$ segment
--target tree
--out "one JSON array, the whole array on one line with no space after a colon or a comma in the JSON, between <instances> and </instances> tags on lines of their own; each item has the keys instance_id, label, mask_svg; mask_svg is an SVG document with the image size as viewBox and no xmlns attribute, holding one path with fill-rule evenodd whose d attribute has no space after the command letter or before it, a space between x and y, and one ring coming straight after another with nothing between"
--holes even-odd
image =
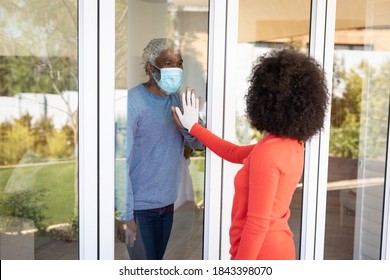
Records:
<instances>
[{"instance_id":1,"label":"tree","mask_svg":"<svg viewBox=\"0 0 390 280\"><path fill-rule=\"evenodd\" d=\"M371 158L381 157L386 149L388 124L388 117L389 95L390 82L388 78L390 74L390 60L385 61L379 68L375 68L369 65L367 61L362 60L356 69L351 69L347 72L338 65L339 61L336 60L334 71L334 86L332 100L331 125L330 138L330 153L336 156L354 158L358 158L360 152L359 141L364 140L365 156Z\"/></svg>"},{"instance_id":2,"label":"tree","mask_svg":"<svg viewBox=\"0 0 390 280\"><path fill-rule=\"evenodd\" d=\"M374 69L371 67L366 67L365 75L367 78L367 82L364 89L367 93L366 98L361 102L363 103L362 110L362 133L366 134L365 152L367 157L373 159L379 159L384 160L387 143L387 136L389 127L389 103L390 91L389 93L390 83L389 77L390 73L390 58L389 60L384 61L378 69Z\"/></svg>"}]
</instances>

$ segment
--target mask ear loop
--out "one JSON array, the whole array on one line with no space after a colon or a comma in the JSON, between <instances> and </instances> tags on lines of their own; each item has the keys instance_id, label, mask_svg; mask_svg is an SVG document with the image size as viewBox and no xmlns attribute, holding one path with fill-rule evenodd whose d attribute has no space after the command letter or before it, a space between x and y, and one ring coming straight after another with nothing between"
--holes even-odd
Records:
<instances>
[{"instance_id":1,"label":"mask ear loop","mask_svg":"<svg viewBox=\"0 0 390 280\"><path fill-rule=\"evenodd\" d=\"M158 71L152 71L154 70L150 69L150 73L157 85L158 83L161 78L161 74L159 76L160 76L159 79L156 78L155 73L156 72ZM161 69L152 63L150 63L151 65L160 71L160 73L161 73Z\"/></svg>"},{"instance_id":2,"label":"mask ear loop","mask_svg":"<svg viewBox=\"0 0 390 280\"><path fill-rule=\"evenodd\" d=\"M161 71L161 68L158 67L152 63L149 63L156 68L160 71Z\"/></svg>"}]
</instances>

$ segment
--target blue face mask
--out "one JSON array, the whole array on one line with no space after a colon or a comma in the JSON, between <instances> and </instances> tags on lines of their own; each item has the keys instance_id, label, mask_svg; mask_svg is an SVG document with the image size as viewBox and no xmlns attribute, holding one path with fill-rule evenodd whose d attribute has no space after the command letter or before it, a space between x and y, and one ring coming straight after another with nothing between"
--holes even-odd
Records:
<instances>
[{"instance_id":1,"label":"blue face mask","mask_svg":"<svg viewBox=\"0 0 390 280\"><path fill-rule=\"evenodd\" d=\"M158 85L162 90L168 94L171 94L177 92L181 84L182 80L182 74L183 70L180 68L159 68L156 66L152 64L155 67L160 70L160 79L158 82L156 81Z\"/></svg>"}]
</instances>

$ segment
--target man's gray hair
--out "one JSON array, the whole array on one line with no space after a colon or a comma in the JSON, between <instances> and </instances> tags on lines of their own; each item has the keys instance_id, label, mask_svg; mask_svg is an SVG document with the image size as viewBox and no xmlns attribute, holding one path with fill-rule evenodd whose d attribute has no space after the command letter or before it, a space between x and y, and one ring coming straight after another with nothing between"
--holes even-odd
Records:
<instances>
[{"instance_id":1,"label":"man's gray hair","mask_svg":"<svg viewBox=\"0 0 390 280\"><path fill-rule=\"evenodd\" d=\"M178 50L179 48L177 44L175 44L174 40L167 38L155 38L157 39L152 39L144 49L143 52L142 56L142 60L144 67L145 68L148 62L149 62L155 65L157 57L159 56L162 51L169 49L176 49Z\"/></svg>"}]
</instances>

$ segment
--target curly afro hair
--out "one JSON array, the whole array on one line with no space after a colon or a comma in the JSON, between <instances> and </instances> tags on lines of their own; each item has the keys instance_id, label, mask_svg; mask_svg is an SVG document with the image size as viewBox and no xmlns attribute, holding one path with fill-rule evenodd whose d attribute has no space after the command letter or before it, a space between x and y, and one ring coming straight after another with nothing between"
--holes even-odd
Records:
<instances>
[{"instance_id":1,"label":"curly afro hair","mask_svg":"<svg viewBox=\"0 0 390 280\"><path fill-rule=\"evenodd\" d=\"M252 126L258 130L268 132L277 136L286 137L302 141L306 141L323 129L325 113L327 109L328 99L328 90L326 84L326 79L322 69L315 59L293 49L287 48L271 50L269 53L259 57L253 68L249 81L250 85L246 97L246 112Z\"/></svg>"}]
</instances>

